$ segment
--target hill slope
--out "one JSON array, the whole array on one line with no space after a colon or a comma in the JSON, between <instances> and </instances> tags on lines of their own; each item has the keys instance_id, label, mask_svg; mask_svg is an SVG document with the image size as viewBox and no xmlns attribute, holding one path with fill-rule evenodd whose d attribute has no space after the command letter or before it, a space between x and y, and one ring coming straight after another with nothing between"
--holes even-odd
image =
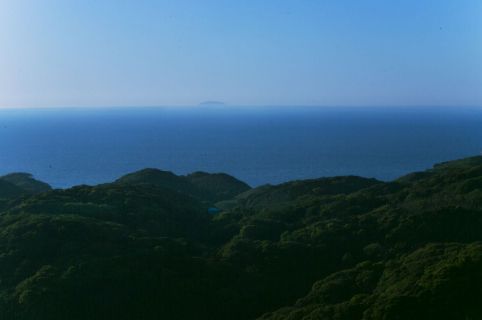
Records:
<instances>
[{"instance_id":1,"label":"hill slope","mask_svg":"<svg viewBox=\"0 0 482 320\"><path fill-rule=\"evenodd\" d=\"M326 178L291 182L276 186L266 186L250 190L230 177L200 173L180 178L170 173L147 170L123 177L115 183L92 187L83 186L23 197L10 203L0 214L0 309L5 319L266 319L482 319L482 156L437 165L425 172L411 174L391 182L355 177ZM214 216L207 214L208 205L219 199L229 203L224 211Z\"/></svg>"},{"instance_id":2,"label":"hill slope","mask_svg":"<svg viewBox=\"0 0 482 320\"><path fill-rule=\"evenodd\" d=\"M38 180L34 179L32 175L27 173L14 173L6 175L0 177L0 181L8 182L22 189L30 194L36 194L46 192L52 189L48 184Z\"/></svg>"},{"instance_id":3,"label":"hill slope","mask_svg":"<svg viewBox=\"0 0 482 320\"><path fill-rule=\"evenodd\" d=\"M123 176L115 182L121 184L126 184L135 185L146 184L158 186L173 190L182 193L190 195L198 199L211 203L229 199L251 188L247 184L233 177L226 174L211 174L202 172L198 172L185 176L178 176L171 172L157 169L145 169Z\"/></svg>"}]
</instances>

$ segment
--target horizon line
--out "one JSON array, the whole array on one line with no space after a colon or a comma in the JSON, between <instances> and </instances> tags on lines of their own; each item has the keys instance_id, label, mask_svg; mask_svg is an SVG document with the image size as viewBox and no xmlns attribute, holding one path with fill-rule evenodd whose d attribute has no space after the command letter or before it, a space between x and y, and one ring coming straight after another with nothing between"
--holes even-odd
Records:
<instances>
[{"instance_id":1,"label":"horizon line","mask_svg":"<svg viewBox=\"0 0 482 320\"><path fill-rule=\"evenodd\" d=\"M409 105L405 105L401 104L397 105L381 105L377 104L373 105L322 105L300 104L258 104L254 105L232 104L221 104L205 105L201 104L184 105L170 105L166 104L158 105L82 105L60 106L0 106L0 110L42 110L46 109L50 110L55 109L126 109L141 108L145 109L150 108L191 108L202 109L217 108L221 109L236 108L411 108L482 108L482 105Z\"/></svg>"}]
</instances>

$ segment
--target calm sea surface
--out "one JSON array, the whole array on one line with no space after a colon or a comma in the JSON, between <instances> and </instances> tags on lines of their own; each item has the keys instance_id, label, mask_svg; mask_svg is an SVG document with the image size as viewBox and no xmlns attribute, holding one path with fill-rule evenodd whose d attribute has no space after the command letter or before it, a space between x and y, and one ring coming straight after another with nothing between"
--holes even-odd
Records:
<instances>
[{"instance_id":1,"label":"calm sea surface","mask_svg":"<svg viewBox=\"0 0 482 320\"><path fill-rule=\"evenodd\" d=\"M7 109L0 110L0 174L19 171L28 172L56 187L66 187L79 184L94 184L111 181L124 174L146 167L154 167L182 174L200 170L210 172L227 172L254 186L267 183L279 183L287 180L352 174L389 180L410 172L431 167L434 163L482 153L482 109L472 108L293 108L184 107L180 108L26 109L21 110Z\"/></svg>"}]
</instances>

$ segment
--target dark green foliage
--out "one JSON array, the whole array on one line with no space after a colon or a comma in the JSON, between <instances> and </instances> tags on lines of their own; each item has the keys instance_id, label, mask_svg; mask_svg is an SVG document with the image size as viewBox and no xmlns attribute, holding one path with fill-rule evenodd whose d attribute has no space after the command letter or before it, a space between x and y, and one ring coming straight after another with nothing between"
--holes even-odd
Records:
<instances>
[{"instance_id":1,"label":"dark green foliage","mask_svg":"<svg viewBox=\"0 0 482 320\"><path fill-rule=\"evenodd\" d=\"M113 184L94 187L86 186L80 186L65 190L57 190L31 197L8 211L10 214L23 213L56 215L65 214L93 218L97 220L123 224L131 229L144 234L153 234L161 236L193 238L200 237L209 223L209 217L206 207L192 197L175 192L171 190L149 185L122 185Z\"/></svg>"},{"instance_id":2,"label":"dark green foliage","mask_svg":"<svg viewBox=\"0 0 482 320\"><path fill-rule=\"evenodd\" d=\"M194 186L203 193L204 193L207 198L213 201L219 201L229 199L250 189L250 186L243 182L238 180L235 178L226 174L221 173L213 174L202 172L196 172L186 176L186 179Z\"/></svg>"},{"instance_id":3,"label":"dark green foliage","mask_svg":"<svg viewBox=\"0 0 482 320\"><path fill-rule=\"evenodd\" d=\"M299 181L253 189L227 175L199 173L183 176L157 170L148 169L123 177L115 183L92 187L82 186L32 195L16 185L3 180L6 197L0 215L0 315L2 319L28 320L33 319L256 319L482 319L482 156L437 165L427 172L412 174L389 183L356 177L341 177ZM211 216L207 210L216 200L224 211Z\"/></svg>"},{"instance_id":4,"label":"dark green foliage","mask_svg":"<svg viewBox=\"0 0 482 320\"><path fill-rule=\"evenodd\" d=\"M0 199L12 199L26 195L27 193L25 190L9 182L0 180Z\"/></svg>"},{"instance_id":5,"label":"dark green foliage","mask_svg":"<svg viewBox=\"0 0 482 320\"><path fill-rule=\"evenodd\" d=\"M37 194L49 191L52 188L48 184L34 179L32 175L27 173L14 173L6 175L0 177L0 180L8 182L24 190L30 194Z\"/></svg>"},{"instance_id":6,"label":"dark green foliage","mask_svg":"<svg viewBox=\"0 0 482 320\"><path fill-rule=\"evenodd\" d=\"M315 197L334 195L342 195L351 193L381 183L374 179L368 179L351 176L346 177L341 177L327 178L290 182L275 186L263 186L238 195L235 199L237 205L240 205L246 208L255 208L278 207L282 208L299 199L304 198L308 200Z\"/></svg>"},{"instance_id":7,"label":"dark green foliage","mask_svg":"<svg viewBox=\"0 0 482 320\"><path fill-rule=\"evenodd\" d=\"M31 174L23 173L13 173L0 177L0 211L6 209L20 199L27 196L37 194L51 190L51 188L48 184L34 179Z\"/></svg>"},{"instance_id":8,"label":"dark green foliage","mask_svg":"<svg viewBox=\"0 0 482 320\"><path fill-rule=\"evenodd\" d=\"M445 243L447 244L429 244L412 253L383 262L375 263L368 261L359 264L353 268L337 272L314 284L308 295L298 300L294 306L281 309L276 312L264 315L262 319L478 319L482 317L481 299L482 289L482 243L464 244Z\"/></svg>"},{"instance_id":9,"label":"dark green foliage","mask_svg":"<svg viewBox=\"0 0 482 320\"><path fill-rule=\"evenodd\" d=\"M117 184L144 185L149 184L173 190L182 193L190 195L196 198L210 203L214 203L220 201L230 199L239 194L250 189L248 185L226 174L210 174L202 172L198 172L185 176L178 176L171 172L167 171L163 171L156 169L145 169L140 171L126 175L116 181Z\"/></svg>"}]
</instances>

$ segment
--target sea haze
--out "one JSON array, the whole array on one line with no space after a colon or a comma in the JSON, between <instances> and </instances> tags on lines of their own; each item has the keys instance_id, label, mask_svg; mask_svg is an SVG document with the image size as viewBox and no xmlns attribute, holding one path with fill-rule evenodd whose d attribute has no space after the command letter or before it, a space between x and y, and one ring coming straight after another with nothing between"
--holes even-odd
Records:
<instances>
[{"instance_id":1,"label":"sea haze","mask_svg":"<svg viewBox=\"0 0 482 320\"><path fill-rule=\"evenodd\" d=\"M231 174L255 186L268 183L274 184L289 180L342 175L358 175L389 180L410 172L430 168L434 163L479 154L482 150L482 109L472 108L351 108L279 107L247 108L223 106L215 107L200 107L159 108L0 109L0 174L22 171L31 173L56 187L67 187L79 184L94 184L111 181L124 174L147 167L153 167L184 174L195 171L224 172Z\"/></svg>"}]
</instances>

